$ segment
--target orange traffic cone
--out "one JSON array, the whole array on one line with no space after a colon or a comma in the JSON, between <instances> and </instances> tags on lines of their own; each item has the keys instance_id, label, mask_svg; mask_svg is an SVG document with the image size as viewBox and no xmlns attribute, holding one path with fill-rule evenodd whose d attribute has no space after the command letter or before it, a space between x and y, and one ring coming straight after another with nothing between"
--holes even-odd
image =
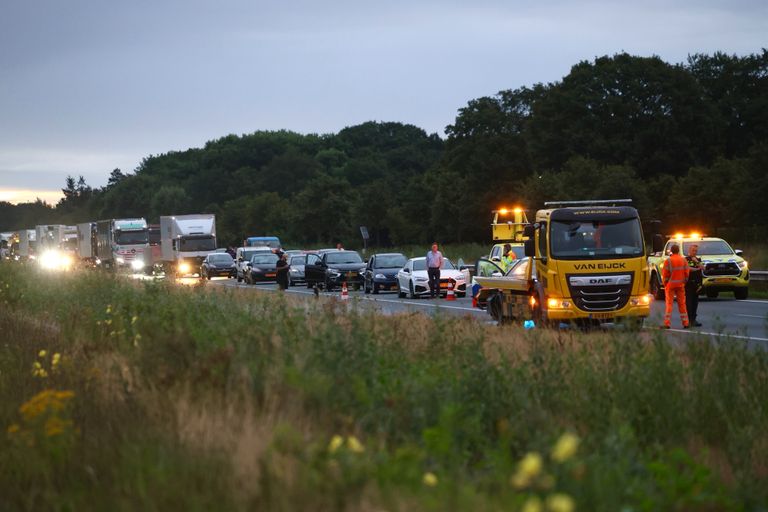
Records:
<instances>
[{"instance_id":1,"label":"orange traffic cone","mask_svg":"<svg viewBox=\"0 0 768 512\"><path fill-rule=\"evenodd\" d=\"M448 284L448 288L445 300L448 301L455 301L456 299L454 292L454 283L451 279Z\"/></svg>"},{"instance_id":2,"label":"orange traffic cone","mask_svg":"<svg viewBox=\"0 0 768 512\"><path fill-rule=\"evenodd\" d=\"M345 280L342 284L341 293L341 300L348 300L349 296L348 289L346 281Z\"/></svg>"},{"instance_id":3,"label":"orange traffic cone","mask_svg":"<svg viewBox=\"0 0 768 512\"><path fill-rule=\"evenodd\" d=\"M472 298L472 308L478 308L478 300L476 295L473 295Z\"/></svg>"}]
</instances>

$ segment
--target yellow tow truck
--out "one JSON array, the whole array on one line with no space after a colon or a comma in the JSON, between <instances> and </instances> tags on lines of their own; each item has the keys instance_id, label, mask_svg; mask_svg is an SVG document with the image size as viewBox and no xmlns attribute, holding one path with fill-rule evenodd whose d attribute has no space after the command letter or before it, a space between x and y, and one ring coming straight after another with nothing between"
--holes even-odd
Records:
<instances>
[{"instance_id":1,"label":"yellow tow truck","mask_svg":"<svg viewBox=\"0 0 768 512\"><path fill-rule=\"evenodd\" d=\"M649 276L642 230L637 210L630 206L631 200L616 200L548 202L544 209L537 211L534 222L523 229L525 256L505 274L492 271L493 262L480 260L476 282L486 290L489 314L498 322L531 320L541 325L567 323L590 325L627 320L640 325L649 314L652 298L648 291Z\"/></svg>"},{"instance_id":2,"label":"yellow tow truck","mask_svg":"<svg viewBox=\"0 0 768 512\"><path fill-rule=\"evenodd\" d=\"M678 233L667 238L666 243L660 234L655 234L653 242L653 252L648 259L650 270L650 285L651 293L658 299L664 299L664 289L661 276L662 263L669 257L671 245L679 245L682 255L688 255L691 245L698 245L698 256L704 264L701 293L710 298L717 298L720 292L733 292L736 300L743 300L748 298L749 283L749 274L748 263L742 256L742 250L734 250L726 241L720 238L705 236L695 232L688 234Z\"/></svg>"}]
</instances>

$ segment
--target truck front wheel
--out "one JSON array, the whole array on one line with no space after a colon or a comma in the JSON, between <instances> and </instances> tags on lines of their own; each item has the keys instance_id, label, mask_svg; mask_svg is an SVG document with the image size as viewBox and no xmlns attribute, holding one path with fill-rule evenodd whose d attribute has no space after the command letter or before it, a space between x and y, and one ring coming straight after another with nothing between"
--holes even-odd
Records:
<instances>
[{"instance_id":1,"label":"truck front wheel","mask_svg":"<svg viewBox=\"0 0 768 512\"><path fill-rule=\"evenodd\" d=\"M650 292L656 300L664 300L665 296L664 288L660 285L657 274L655 272L651 274Z\"/></svg>"},{"instance_id":2,"label":"truck front wheel","mask_svg":"<svg viewBox=\"0 0 768 512\"><path fill-rule=\"evenodd\" d=\"M734 295L735 299L740 300L744 300L748 298L748 288L744 287L745 288L736 288L734 291Z\"/></svg>"}]
</instances>

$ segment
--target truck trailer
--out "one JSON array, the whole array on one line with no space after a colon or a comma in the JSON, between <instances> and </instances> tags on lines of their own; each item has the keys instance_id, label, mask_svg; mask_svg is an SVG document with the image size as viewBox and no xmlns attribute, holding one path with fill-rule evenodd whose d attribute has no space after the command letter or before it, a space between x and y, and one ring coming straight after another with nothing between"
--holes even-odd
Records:
<instances>
[{"instance_id":1,"label":"truck trailer","mask_svg":"<svg viewBox=\"0 0 768 512\"><path fill-rule=\"evenodd\" d=\"M160 216L161 249L164 269L168 273L181 276L199 273L202 262L206 256L216 250L216 235L215 214L187 214L189 215Z\"/></svg>"},{"instance_id":2,"label":"truck trailer","mask_svg":"<svg viewBox=\"0 0 768 512\"><path fill-rule=\"evenodd\" d=\"M142 218L134 218L132 219L114 219L98 221L96 225L96 257L104 268L119 270L145 271L148 267L149 250L148 228L146 220Z\"/></svg>"},{"instance_id":3,"label":"truck trailer","mask_svg":"<svg viewBox=\"0 0 768 512\"><path fill-rule=\"evenodd\" d=\"M19 232L19 242L18 253L19 259L24 261L36 258L36 248L37 244L36 239L36 231L33 229L24 229Z\"/></svg>"}]
</instances>

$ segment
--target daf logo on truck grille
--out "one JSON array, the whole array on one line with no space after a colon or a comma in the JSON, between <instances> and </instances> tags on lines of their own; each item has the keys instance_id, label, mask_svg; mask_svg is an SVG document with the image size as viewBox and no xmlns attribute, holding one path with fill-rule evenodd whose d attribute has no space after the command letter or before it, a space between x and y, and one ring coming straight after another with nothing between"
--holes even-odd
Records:
<instances>
[{"instance_id":1,"label":"daf logo on truck grille","mask_svg":"<svg viewBox=\"0 0 768 512\"><path fill-rule=\"evenodd\" d=\"M571 276L568 283L572 286L614 286L627 285L631 284L632 279L632 275L607 275L603 276Z\"/></svg>"}]
</instances>

